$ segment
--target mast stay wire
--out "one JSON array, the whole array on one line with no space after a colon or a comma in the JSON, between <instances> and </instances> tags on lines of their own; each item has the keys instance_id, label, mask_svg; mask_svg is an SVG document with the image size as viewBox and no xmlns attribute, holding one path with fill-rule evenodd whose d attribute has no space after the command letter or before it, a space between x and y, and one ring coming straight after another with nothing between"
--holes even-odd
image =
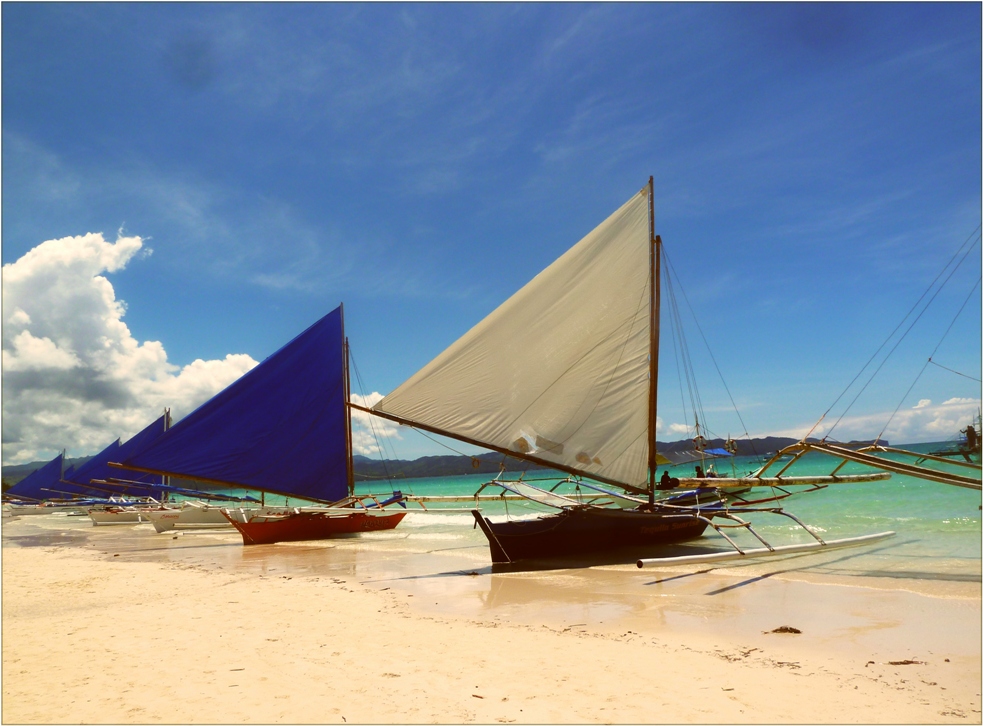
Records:
<instances>
[{"instance_id":1,"label":"mast stay wire","mask_svg":"<svg viewBox=\"0 0 983 726\"><path fill-rule=\"evenodd\" d=\"M387 475L383 478L394 480L395 476L389 474L386 457L388 456L390 461L399 461L398 457L394 447L387 437L380 437L375 426L375 416L368 415L370 430L383 458L381 460ZM420 429L407 424L403 424L433 442L460 456L466 456L474 461L476 457L457 450ZM360 395L365 399L364 386L359 372L352 356L352 363L360 389Z\"/></svg>"},{"instance_id":2,"label":"mast stay wire","mask_svg":"<svg viewBox=\"0 0 983 726\"><path fill-rule=\"evenodd\" d=\"M827 439L835 428L843 419L862 394L882 369L890 357L932 304L938 295L966 259L981 238L979 234L980 225L974 231L953 255L892 332L887 337L840 395L821 417L813 427L813 431L862 374L909 317L913 314L925 297L962 252L961 257L905 330L835 422L824 434L823 440Z\"/></svg>"},{"instance_id":3,"label":"mast stay wire","mask_svg":"<svg viewBox=\"0 0 983 726\"><path fill-rule=\"evenodd\" d=\"M390 460L394 461L398 459L390 442L388 455L386 450L385 443L381 440L387 437L380 437L376 429L374 417L369 414L368 418L370 430L381 455L381 461L383 466L384 478L389 481L391 490L395 491L395 487L393 483L395 476L390 472L389 463ZM366 400L365 388L353 354L349 345L348 350L352 368L354 370L359 389L363 402ZM391 459L386 458L391 455Z\"/></svg>"},{"instance_id":4,"label":"mast stay wire","mask_svg":"<svg viewBox=\"0 0 983 726\"><path fill-rule=\"evenodd\" d=\"M947 328L927 360L902 398L894 411L875 440L875 445L883 436L886 430L904 402L930 363L933 363L932 358L942 344L978 287L983 279L983 275L974 285Z\"/></svg>"},{"instance_id":5,"label":"mast stay wire","mask_svg":"<svg viewBox=\"0 0 983 726\"><path fill-rule=\"evenodd\" d=\"M748 440L751 446L753 454L757 456L756 449L731 392L713 354L708 341L696 316L693 308L680 282L680 288L685 302L696 325L698 331L727 394L733 408L744 430L744 435ZM663 244L663 254L667 268L671 274L666 276L668 281L673 277L679 282L678 274L673 267ZM670 280L667 286L673 289ZM673 292L673 304L675 304L675 298Z\"/></svg>"},{"instance_id":6,"label":"mast stay wire","mask_svg":"<svg viewBox=\"0 0 983 726\"><path fill-rule=\"evenodd\" d=\"M698 424L702 414L698 389L695 378L695 373L689 353L685 335L671 279L667 274L666 279L666 295L673 338L674 352L677 351L677 340L678 342L677 365L677 374L680 380L681 396L683 387L681 379L685 378L686 389L694 418ZM684 416L688 419L685 399L683 405Z\"/></svg>"},{"instance_id":7,"label":"mast stay wire","mask_svg":"<svg viewBox=\"0 0 983 726\"><path fill-rule=\"evenodd\" d=\"M955 374L969 379L974 381L978 383L983 383L983 380L974 377L960 372L942 365L933 360L929 360L931 364Z\"/></svg>"}]
</instances>

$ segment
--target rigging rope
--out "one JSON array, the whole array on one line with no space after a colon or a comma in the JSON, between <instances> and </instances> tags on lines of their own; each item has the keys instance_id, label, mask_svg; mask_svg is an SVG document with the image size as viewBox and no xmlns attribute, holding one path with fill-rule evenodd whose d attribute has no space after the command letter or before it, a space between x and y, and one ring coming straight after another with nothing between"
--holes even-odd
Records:
<instances>
[{"instance_id":1,"label":"rigging rope","mask_svg":"<svg viewBox=\"0 0 983 726\"><path fill-rule=\"evenodd\" d=\"M929 361L931 364L955 374L969 379L979 383L983 383L983 380L974 377L967 374L965 374L942 365L931 359Z\"/></svg>"},{"instance_id":2,"label":"rigging rope","mask_svg":"<svg viewBox=\"0 0 983 726\"><path fill-rule=\"evenodd\" d=\"M685 291L680 283L680 289L709 355L718 374L736 414L744 430L744 434L748 439L751 444L753 454L757 455L756 449L734 399L724 378L696 316L695 312L686 295ZM676 276L678 282L678 276L674 268L669 260L668 255L663 245L663 255L665 259L668 271L669 269L672 276ZM671 287L671 283L667 283L667 287ZM667 274L667 279L671 276Z\"/></svg>"},{"instance_id":3,"label":"rigging rope","mask_svg":"<svg viewBox=\"0 0 983 726\"><path fill-rule=\"evenodd\" d=\"M875 444L882 438L886 430L909 394L928 366L932 362L932 358L935 354L947 336L979 285L983 277L980 278L974 285L967 296L927 360L902 398L898 405L877 437Z\"/></svg>"},{"instance_id":4,"label":"rigging rope","mask_svg":"<svg viewBox=\"0 0 983 726\"><path fill-rule=\"evenodd\" d=\"M370 415L368 418L370 430L380 453L384 474L384 478L389 481L391 490L395 490L393 483L394 476L390 472L385 449L376 430L375 426L374 417ZM363 402L367 401L363 382L349 344L348 350L351 366L354 371ZM390 451L393 460L397 459L390 443Z\"/></svg>"},{"instance_id":5,"label":"rigging rope","mask_svg":"<svg viewBox=\"0 0 983 726\"><path fill-rule=\"evenodd\" d=\"M964 261L980 239L977 233L981 230L979 224L971 235L963 242L896 327L887 337L844 390L830 406L820 419L822 420L863 373L890 340L912 314L961 252L962 256L922 309L897 341L836 421L824 435L824 441L842 420L877 375L900 344L931 305L935 299Z\"/></svg>"}]
</instances>

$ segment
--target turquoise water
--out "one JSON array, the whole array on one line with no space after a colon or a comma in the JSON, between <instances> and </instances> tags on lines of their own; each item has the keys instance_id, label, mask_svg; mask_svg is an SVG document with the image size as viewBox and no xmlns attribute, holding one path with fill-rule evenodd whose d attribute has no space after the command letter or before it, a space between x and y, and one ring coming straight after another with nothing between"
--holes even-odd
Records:
<instances>
[{"instance_id":1,"label":"turquoise water","mask_svg":"<svg viewBox=\"0 0 983 726\"><path fill-rule=\"evenodd\" d=\"M862 557L846 556L834 559L836 574L887 574L894 576L979 581L981 556L981 492L893 474L889 480L854 484L834 484L817 491L805 491L804 487L788 487L797 494L769 506L782 506L826 540L890 531L898 533L887 545L867 547ZM453 547L478 547L483 551L486 546L481 532L474 530L471 501L448 503L426 502L426 512L415 504L399 529ZM431 478L405 479L357 485L356 492L386 496L395 488L409 495L472 497L490 477L487 473ZM743 515L768 542L777 545L812 541L812 537L791 519L763 511ZM480 506L486 517L533 516L548 509L535 503L520 501L484 500ZM839 460L812 453L797 462L786 475L829 475ZM744 475L758 468L762 460L738 456L733 462L718 460L717 469L721 475ZM528 473L523 479L548 489L564 476L540 470ZM730 549L720 536L710 531L696 543L703 548ZM672 476L692 476L694 464L689 464L667 468ZM731 533L742 546L761 546L745 532ZM871 469L851 462L837 473L869 473ZM938 444L923 444L907 448L925 452L940 448ZM282 504L282 498L266 495L267 504ZM500 488L488 487L482 494L501 494ZM775 475L785 463L771 467L768 474ZM572 484L556 491L573 494ZM934 468L952 465L931 464ZM517 478L516 473L503 478Z\"/></svg>"},{"instance_id":2,"label":"turquoise water","mask_svg":"<svg viewBox=\"0 0 983 726\"><path fill-rule=\"evenodd\" d=\"M889 531L897 532L891 550L908 562L907 568L978 573L981 556L981 492L893 474L889 480L854 484L835 484L817 491L789 487L790 491L800 492L778 503L826 540ZM471 496L489 479L487 473L433 478L394 480L394 485L405 493L421 496ZM810 537L798 524L782 516L766 513L746 515L758 532L774 545L810 541ZM427 503L428 510L453 509L443 514L422 515L425 520L443 519L446 525L473 526L469 502L455 503ZM484 501L481 506L486 516L522 516L545 510L541 505L519 502ZM810 454L796 463L787 475L822 475L830 473L839 461L819 454ZM733 462L717 462L720 475L744 475L760 466L760 460L738 456ZM838 474L870 473L868 467L850 462ZM692 476L693 464L667 468L672 476ZM924 444L907 448L926 452L937 449L940 445ZM524 478L528 481L548 476L548 472L534 471ZM959 471L954 467L935 463L929 465ZM776 474L784 463L769 469L769 474ZM491 495L502 490L488 488L482 493ZM539 483L548 489L557 479ZM358 486L358 491L369 491L369 487Z\"/></svg>"}]
</instances>

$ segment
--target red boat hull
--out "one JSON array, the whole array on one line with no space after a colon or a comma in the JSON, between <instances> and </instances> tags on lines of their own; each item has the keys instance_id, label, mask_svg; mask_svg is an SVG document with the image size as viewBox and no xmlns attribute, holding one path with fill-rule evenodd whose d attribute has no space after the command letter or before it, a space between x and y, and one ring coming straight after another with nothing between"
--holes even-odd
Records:
<instances>
[{"instance_id":1,"label":"red boat hull","mask_svg":"<svg viewBox=\"0 0 983 726\"><path fill-rule=\"evenodd\" d=\"M299 512L282 517L270 518L256 517L251 521L243 523L227 517L242 535L244 545L265 544L280 542L318 540L330 538L334 536L364 532L389 530L395 528L406 515L405 511L381 514L370 514L363 511L354 511L350 513Z\"/></svg>"}]
</instances>

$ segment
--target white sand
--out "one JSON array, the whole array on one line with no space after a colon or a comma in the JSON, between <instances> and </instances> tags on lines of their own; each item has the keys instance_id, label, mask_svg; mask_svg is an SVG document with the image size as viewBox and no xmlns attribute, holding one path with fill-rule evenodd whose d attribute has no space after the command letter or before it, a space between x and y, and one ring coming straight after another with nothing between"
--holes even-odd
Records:
<instances>
[{"instance_id":1,"label":"white sand","mask_svg":"<svg viewBox=\"0 0 983 726\"><path fill-rule=\"evenodd\" d=\"M674 600L672 574L635 573L634 607L577 618L586 609L576 587L564 587L563 574L457 577L485 600L482 609L461 609L465 597L447 589L367 586L355 567L346 575L259 573L161 561L124 561L89 547L3 547L3 722L12 723L980 723L980 603L978 582L939 597L903 590L774 580L728 590L726 606L706 596L708 580L697 599ZM761 628L794 623L802 635L763 634ZM600 568L596 588L630 573ZM291 550L266 548L267 558L289 558ZM890 660L918 660L909 665L889 665Z\"/></svg>"}]
</instances>

